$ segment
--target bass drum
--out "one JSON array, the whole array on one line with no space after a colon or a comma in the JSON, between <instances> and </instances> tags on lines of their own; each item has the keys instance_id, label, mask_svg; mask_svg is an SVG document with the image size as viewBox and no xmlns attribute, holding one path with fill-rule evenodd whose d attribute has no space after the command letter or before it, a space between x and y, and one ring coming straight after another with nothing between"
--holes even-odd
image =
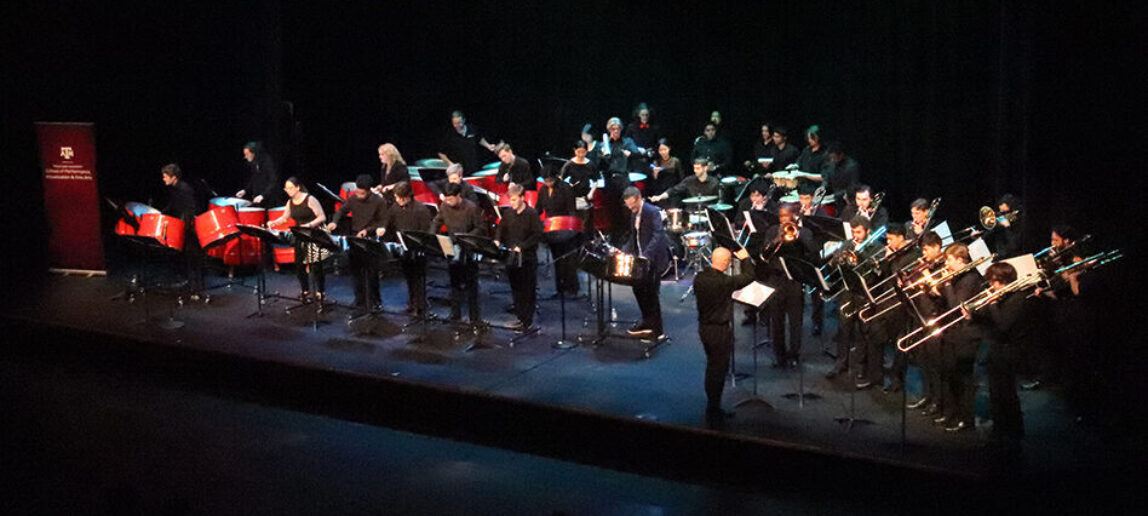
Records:
<instances>
[{"instance_id":1,"label":"bass drum","mask_svg":"<svg viewBox=\"0 0 1148 516\"><path fill-rule=\"evenodd\" d=\"M185 223L180 219L158 213L147 213L140 217L140 223L137 235L151 237L168 247L182 252L185 242Z\"/></svg>"}]
</instances>

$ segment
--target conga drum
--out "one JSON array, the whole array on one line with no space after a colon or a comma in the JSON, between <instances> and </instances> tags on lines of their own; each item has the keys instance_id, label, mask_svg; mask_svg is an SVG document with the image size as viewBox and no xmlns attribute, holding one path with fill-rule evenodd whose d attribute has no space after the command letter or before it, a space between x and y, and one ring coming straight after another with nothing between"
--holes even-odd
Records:
<instances>
[{"instance_id":1,"label":"conga drum","mask_svg":"<svg viewBox=\"0 0 1148 516\"><path fill-rule=\"evenodd\" d=\"M139 229L136 234L140 236L152 237L164 245L173 249L182 251L184 246L185 230L185 223L180 219L158 213L147 213L140 217Z\"/></svg>"}]
</instances>

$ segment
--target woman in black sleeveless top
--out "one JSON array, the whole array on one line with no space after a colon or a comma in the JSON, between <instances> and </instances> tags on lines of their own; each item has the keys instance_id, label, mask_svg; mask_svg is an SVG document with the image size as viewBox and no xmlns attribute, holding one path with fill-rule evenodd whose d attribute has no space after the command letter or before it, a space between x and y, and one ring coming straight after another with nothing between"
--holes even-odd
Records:
<instances>
[{"instance_id":1,"label":"woman in black sleeveless top","mask_svg":"<svg viewBox=\"0 0 1148 516\"><path fill-rule=\"evenodd\" d=\"M284 190L288 197L284 215L278 219L269 222L269 227L285 223L288 218L293 219L299 227L315 228L322 227L326 220L324 211L318 200L308 194L306 189L294 176L286 180ZM330 255L329 251L311 243L297 242L295 250L295 260L296 274L300 284L302 298L306 299L310 293L309 286L313 286L317 298L321 299L325 291L325 276L322 262Z\"/></svg>"}]
</instances>

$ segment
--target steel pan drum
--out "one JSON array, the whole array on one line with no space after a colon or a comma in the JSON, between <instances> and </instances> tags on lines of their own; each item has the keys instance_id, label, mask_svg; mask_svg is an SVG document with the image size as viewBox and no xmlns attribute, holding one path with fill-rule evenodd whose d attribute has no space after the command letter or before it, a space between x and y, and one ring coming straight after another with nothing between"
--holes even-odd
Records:
<instances>
[{"instance_id":1,"label":"steel pan drum","mask_svg":"<svg viewBox=\"0 0 1148 516\"><path fill-rule=\"evenodd\" d=\"M213 205L209 210L196 217L195 222L196 233L201 245L204 249L221 244L239 233L236 227L238 220L237 211L233 205Z\"/></svg>"},{"instance_id":2,"label":"steel pan drum","mask_svg":"<svg viewBox=\"0 0 1148 516\"><path fill-rule=\"evenodd\" d=\"M154 238L162 244L173 249L182 250L184 246L185 230L185 223L179 219L159 213L146 213L140 217L139 229L136 235Z\"/></svg>"},{"instance_id":3,"label":"steel pan drum","mask_svg":"<svg viewBox=\"0 0 1148 516\"><path fill-rule=\"evenodd\" d=\"M236 209L243 207L251 206L252 202L245 199L234 197L216 197L209 200L209 206L218 206L222 207L229 206Z\"/></svg>"},{"instance_id":4,"label":"steel pan drum","mask_svg":"<svg viewBox=\"0 0 1148 516\"><path fill-rule=\"evenodd\" d=\"M294 247L290 246L273 245L273 251L275 262L278 264L294 263L295 250ZM295 226L296 222L289 217L286 222L280 225L268 225L269 229L285 232L290 235L289 228ZM268 210L268 222L275 220L282 216L285 211L285 207L279 207Z\"/></svg>"},{"instance_id":5,"label":"steel pan drum","mask_svg":"<svg viewBox=\"0 0 1148 516\"><path fill-rule=\"evenodd\" d=\"M637 172L629 172L629 180L632 185L636 187L640 190L644 192L645 188L645 180L647 179L647 175L645 173Z\"/></svg>"}]
</instances>

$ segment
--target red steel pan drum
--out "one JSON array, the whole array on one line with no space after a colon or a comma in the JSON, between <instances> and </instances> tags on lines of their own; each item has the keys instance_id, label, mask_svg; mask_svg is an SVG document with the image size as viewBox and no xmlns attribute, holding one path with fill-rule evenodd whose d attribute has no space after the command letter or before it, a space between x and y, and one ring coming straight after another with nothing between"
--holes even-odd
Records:
<instances>
[{"instance_id":1,"label":"red steel pan drum","mask_svg":"<svg viewBox=\"0 0 1148 516\"><path fill-rule=\"evenodd\" d=\"M556 216L547 218L543 223L544 232L548 232L570 231L580 233L585 229L581 218L574 216Z\"/></svg>"},{"instance_id":2,"label":"red steel pan drum","mask_svg":"<svg viewBox=\"0 0 1148 516\"><path fill-rule=\"evenodd\" d=\"M240 236L229 241L223 246L223 253L222 258L225 265L258 265L262 243L258 238L241 234ZM256 226L264 226L267 221L266 209L256 207L244 207L237 210L238 223Z\"/></svg>"},{"instance_id":3,"label":"red steel pan drum","mask_svg":"<svg viewBox=\"0 0 1148 516\"><path fill-rule=\"evenodd\" d=\"M159 210L145 204L137 202L127 202L123 207L122 217L118 221L115 227L115 233L119 235L136 235L138 222L143 215L151 213L160 213ZM128 222L129 218L135 218L135 224Z\"/></svg>"},{"instance_id":4,"label":"red steel pan drum","mask_svg":"<svg viewBox=\"0 0 1148 516\"><path fill-rule=\"evenodd\" d=\"M158 213L147 213L140 217L140 223L137 235L154 238L165 246L178 250L182 250L184 246L185 230L185 223L180 219Z\"/></svg>"},{"instance_id":5,"label":"red steel pan drum","mask_svg":"<svg viewBox=\"0 0 1148 516\"><path fill-rule=\"evenodd\" d=\"M295 251L294 247L290 246L273 245L273 251L275 263L280 264L294 263ZM269 229L286 232L292 227L296 225L296 221L288 217L285 223L278 225L268 225ZM286 209L282 206L268 211L268 222L275 220L283 216Z\"/></svg>"},{"instance_id":6,"label":"red steel pan drum","mask_svg":"<svg viewBox=\"0 0 1148 516\"><path fill-rule=\"evenodd\" d=\"M207 248L222 244L234 235L239 234L236 226L238 219L236 209L232 206L225 206L213 205L209 210L196 217L195 222L196 233L202 248Z\"/></svg>"},{"instance_id":7,"label":"red steel pan drum","mask_svg":"<svg viewBox=\"0 0 1148 516\"><path fill-rule=\"evenodd\" d=\"M636 187L640 190L644 192L645 188L645 180L647 179L647 175L645 173L637 172L629 172L629 180L632 185Z\"/></svg>"}]
</instances>

